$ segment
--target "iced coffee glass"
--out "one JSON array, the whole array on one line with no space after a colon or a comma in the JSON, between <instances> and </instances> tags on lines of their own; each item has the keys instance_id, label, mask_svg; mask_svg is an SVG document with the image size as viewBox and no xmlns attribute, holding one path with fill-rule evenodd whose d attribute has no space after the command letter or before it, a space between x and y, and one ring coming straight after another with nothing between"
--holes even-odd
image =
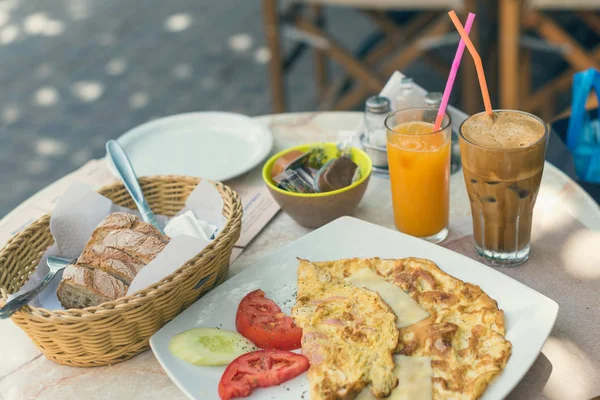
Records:
<instances>
[{"instance_id":1,"label":"iced coffee glass","mask_svg":"<svg viewBox=\"0 0 600 400\"><path fill-rule=\"evenodd\" d=\"M524 112L511 110L495 110L493 119L484 112L472 116L463 122L459 129L461 157L466 185L471 206L475 244L477 253L488 263L494 265L517 266L529 258L532 215L541 180L549 132L546 124L536 116Z\"/></svg>"}]
</instances>

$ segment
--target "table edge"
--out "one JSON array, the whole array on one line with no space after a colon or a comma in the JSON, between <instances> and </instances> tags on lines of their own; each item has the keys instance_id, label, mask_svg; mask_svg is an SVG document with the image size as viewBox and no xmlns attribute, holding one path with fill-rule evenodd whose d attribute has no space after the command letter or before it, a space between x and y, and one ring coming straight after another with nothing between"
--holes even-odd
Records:
<instances>
[{"instance_id":1,"label":"table edge","mask_svg":"<svg viewBox=\"0 0 600 400\"><path fill-rule=\"evenodd\" d=\"M267 123L272 119L278 117L292 118L305 117L311 117L315 118L321 115L334 114L338 115L343 114L351 114L359 118L363 113L352 111L323 111L321 112L304 112L290 113L268 114L251 117L261 122ZM77 171L77 169L60 178L41 189L22 202L0 219L0 229L10 217L28 205L28 203L32 203L36 198L40 197L45 193ZM566 183L570 183L574 185L576 191L580 194L587 204L600 215L600 206L577 182L572 179L561 170L546 160L545 167L551 169L565 180ZM98 159L92 159L88 161L107 161L102 157ZM588 225L578 216L574 216L585 225Z\"/></svg>"}]
</instances>

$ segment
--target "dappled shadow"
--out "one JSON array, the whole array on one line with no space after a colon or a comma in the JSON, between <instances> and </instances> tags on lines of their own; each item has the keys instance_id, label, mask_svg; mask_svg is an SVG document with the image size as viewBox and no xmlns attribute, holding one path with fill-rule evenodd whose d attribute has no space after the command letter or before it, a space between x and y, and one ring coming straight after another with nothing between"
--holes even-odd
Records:
<instances>
[{"instance_id":1,"label":"dappled shadow","mask_svg":"<svg viewBox=\"0 0 600 400\"><path fill-rule=\"evenodd\" d=\"M192 0L99 1L85 0L42 1L0 0L0 57L2 61L0 104L0 217L33 193L91 159L103 156L105 142L148 120L171 114L208 110L226 110L254 115L269 113L270 99L265 65L271 57L264 45L260 2ZM295 93L299 97L313 95L304 89Z\"/></svg>"},{"instance_id":2,"label":"dappled shadow","mask_svg":"<svg viewBox=\"0 0 600 400\"><path fill-rule=\"evenodd\" d=\"M540 398L553 369L552 364L544 354L540 352L540 354L532 366L527 374L527 378L522 380L512 392L506 398L506 400L512 400L535 399Z\"/></svg>"},{"instance_id":3,"label":"dappled shadow","mask_svg":"<svg viewBox=\"0 0 600 400\"><path fill-rule=\"evenodd\" d=\"M511 277L556 301L560 307L557 319L550 338L542 350L542 354L510 398L517 399L541 398L540 392L545 388L544 398L552 399L571 398L590 398L597 394L598 372L600 368L600 348L598 344L598 328L600 324L600 314L598 308L600 297L600 234L589 230L570 214L557 198L542 201L534 214L531 257L529 261L521 266L513 268L496 268L501 272ZM446 247L475 259L473 238L470 236L445 244ZM569 393L578 395L569 398Z\"/></svg>"}]
</instances>

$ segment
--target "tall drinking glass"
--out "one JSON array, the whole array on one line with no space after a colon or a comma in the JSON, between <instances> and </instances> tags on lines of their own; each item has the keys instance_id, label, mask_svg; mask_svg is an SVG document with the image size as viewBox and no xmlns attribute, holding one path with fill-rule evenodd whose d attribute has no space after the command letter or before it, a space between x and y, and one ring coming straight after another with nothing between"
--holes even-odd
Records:
<instances>
[{"instance_id":1,"label":"tall drinking glass","mask_svg":"<svg viewBox=\"0 0 600 400\"><path fill-rule=\"evenodd\" d=\"M547 125L538 117L524 112L511 110L495 110L493 119L484 113L474 115L465 120L460 127L460 149L465 181L471 205L476 252L491 265L517 266L529 258L532 219L533 211L541 180L549 132Z\"/></svg>"},{"instance_id":2,"label":"tall drinking glass","mask_svg":"<svg viewBox=\"0 0 600 400\"><path fill-rule=\"evenodd\" d=\"M437 110L430 108L409 108L392 113L386 118L387 148L395 225L401 232L437 243L445 239L448 234L449 210L449 188L451 141L451 121L449 115L445 114L440 130L433 131Z\"/></svg>"}]
</instances>

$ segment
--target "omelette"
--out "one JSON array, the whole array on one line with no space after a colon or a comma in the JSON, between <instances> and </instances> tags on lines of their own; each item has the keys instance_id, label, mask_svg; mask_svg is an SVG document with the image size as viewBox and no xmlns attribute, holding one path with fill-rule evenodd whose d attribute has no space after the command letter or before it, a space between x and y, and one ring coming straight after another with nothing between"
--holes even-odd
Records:
<instances>
[{"instance_id":1,"label":"omelette","mask_svg":"<svg viewBox=\"0 0 600 400\"><path fill-rule=\"evenodd\" d=\"M334 280L326 268L321 268L307 261L301 260L298 270L298 289L297 300L292 310L292 315L297 325L303 329L302 352L311 361L308 373L310 385L310 398L314 400L345 399L353 399L369 384L372 395L380 397L386 397L399 382L393 370L395 366L392 356L398 344L399 332L396 326L396 316L378 293L354 286L350 283L340 280Z\"/></svg>"},{"instance_id":2,"label":"omelette","mask_svg":"<svg viewBox=\"0 0 600 400\"><path fill-rule=\"evenodd\" d=\"M364 274L364 269L370 269L387 282L395 285L411 297L426 313L422 315L409 308L414 315L409 324L397 324L395 331L399 334L394 356L425 357L431 360L432 379L431 396L432 400L466 400L477 399L482 395L492 379L502 371L511 354L511 344L505 338L504 314L498 307L497 302L484 293L478 286L466 283L444 272L429 260L410 258L396 260L373 258L369 259L348 259L326 262L311 263L301 260L298 270L298 298L292 315L308 336L302 343L303 351L312 352L311 333L318 333L321 342L328 342L331 334L328 330L319 330L310 318L311 310L302 306L313 300L333 297L330 290L337 290L339 284L345 287L349 283L353 288L344 290L340 297L344 297L349 293L373 292L360 287L352 278ZM324 382L323 373L336 366L340 361L328 353L320 353L316 367L309 368L309 380L311 387L311 399L352 399L355 393L346 397L336 394L336 385L329 387L335 390L331 392L322 391L318 385ZM376 328L372 335L388 338L387 330L382 330L380 323L373 325L369 322L360 329ZM372 310L365 308L363 301L359 301L354 310L367 322ZM355 354L349 348L344 357L344 368L349 368ZM374 390L371 382L371 392L374 396L385 397L385 393L378 389ZM352 326L352 321L342 316L343 324ZM316 272L307 279L306 269ZM336 308L335 298L327 307ZM376 339L372 344L378 347L380 339ZM362 368L362 365L352 365L352 368ZM386 362L381 367L390 368ZM400 380L398 389L404 384Z\"/></svg>"}]
</instances>

